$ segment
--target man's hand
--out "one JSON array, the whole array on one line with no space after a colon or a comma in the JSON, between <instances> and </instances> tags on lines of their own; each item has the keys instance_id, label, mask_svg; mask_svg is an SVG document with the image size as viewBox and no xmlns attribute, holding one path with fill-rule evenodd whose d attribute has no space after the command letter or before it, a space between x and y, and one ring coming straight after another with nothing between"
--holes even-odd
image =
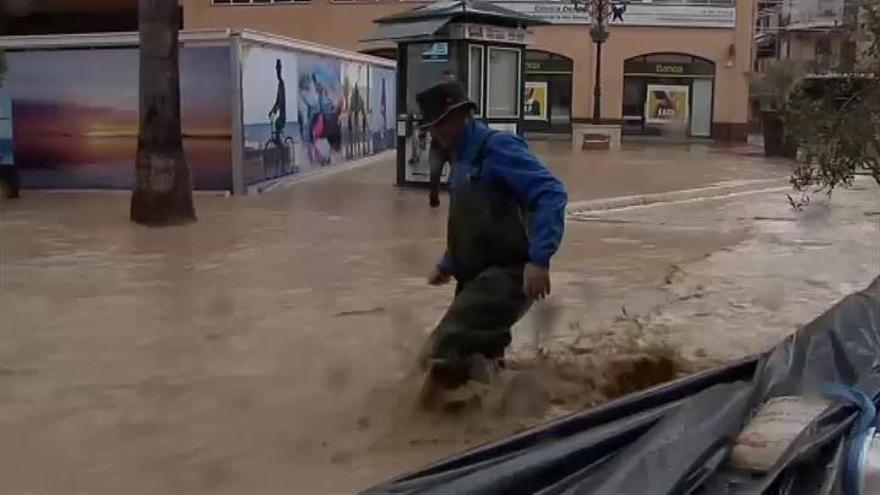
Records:
<instances>
[{"instance_id":1,"label":"man's hand","mask_svg":"<svg viewBox=\"0 0 880 495\"><path fill-rule=\"evenodd\" d=\"M441 271L439 267L435 266L428 277L428 284L437 286L446 284L451 280L451 276L446 274Z\"/></svg>"},{"instance_id":2,"label":"man's hand","mask_svg":"<svg viewBox=\"0 0 880 495\"><path fill-rule=\"evenodd\" d=\"M526 295L534 299L542 300L551 294L551 286L549 268L541 267L530 263L525 265L523 281L523 289Z\"/></svg>"}]
</instances>

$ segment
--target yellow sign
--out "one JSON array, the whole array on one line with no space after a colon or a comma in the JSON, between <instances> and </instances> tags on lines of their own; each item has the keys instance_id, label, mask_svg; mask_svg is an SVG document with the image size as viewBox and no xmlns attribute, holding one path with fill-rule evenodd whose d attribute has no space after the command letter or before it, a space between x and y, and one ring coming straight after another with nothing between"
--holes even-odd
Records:
<instances>
[{"instance_id":1,"label":"yellow sign","mask_svg":"<svg viewBox=\"0 0 880 495\"><path fill-rule=\"evenodd\" d=\"M658 124L681 123L686 122L689 117L689 101L688 103L689 90L689 86L671 85L659 85L649 84L647 87L647 99L645 107L646 117L645 122L651 124Z\"/></svg>"},{"instance_id":2,"label":"yellow sign","mask_svg":"<svg viewBox=\"0 0 880 495\"><path fill-rule=\"evenodd\" d=\"M684 67L681 65L659 64L659 62L655 67L655 71L658 73L662 73L683 74L684 72Z\"/></svg>"},{"instance_id":3,"label":"yellow sign","mask_svg":"<svg viewBox=\"0 0 880 495\"><path fill-rule=\"evenodd\" d=\"M524 118L527 120L548 120L547 101L547 82L525 81L525 88L524 111Z\"/></svg>"}]
</instances>

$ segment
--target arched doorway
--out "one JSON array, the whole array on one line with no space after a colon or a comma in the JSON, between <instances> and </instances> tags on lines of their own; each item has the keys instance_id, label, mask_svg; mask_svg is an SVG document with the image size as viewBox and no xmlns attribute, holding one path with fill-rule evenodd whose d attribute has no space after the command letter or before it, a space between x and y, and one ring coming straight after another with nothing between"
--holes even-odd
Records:
<instances>
[{"instance_id":1,"label":"arched doorway","mask_svg":"<svg viewBox=\"0 0 880 495\"><path fill-rule=\"evenodd\" d=\"M651 53L624 60L623 118L625 134L657 135L671 137L711 137L714 90L715 64L711 60L687 54L673 53Z\"/></svg>"},{"instance_id":2,"label":"arched doorway","mask_svg":"<svg viewBox=\"0 0 880 495\"><path fill-rule=\"evenodd\" d=\"M533 135L538 134L571 134L573 60L565 56L541 50L527 50L525 64L525 96L523 100L524 108L524 131Z\"/></svg>"}]
</instances>

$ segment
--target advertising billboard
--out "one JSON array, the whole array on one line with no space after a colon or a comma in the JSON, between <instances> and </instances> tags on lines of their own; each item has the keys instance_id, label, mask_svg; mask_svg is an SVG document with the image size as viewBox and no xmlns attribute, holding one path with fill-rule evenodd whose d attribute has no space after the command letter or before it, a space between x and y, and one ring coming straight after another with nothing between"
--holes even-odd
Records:
<instances>
[{"instance_id":1,"label":"advertising billboard","mask_svg":"<svg viewBox=\"0 0 880 495\"><path fill-rule=\"evenodd\" d=\"M369 67L366 63L348 62L342 62L341 68L343 104L341 119L343 150L344 158L348 160L363 157L369 155L371 140L369 136L368 122L369 92Z\"/></svg>"},{"instance_id":2,"label":"advertising billboard","mask_svg":"<svg viewBox=\"0 0 880 495\"><path fill-rule=\"evenodd\" d=\"M135 48L104 48L100 49L7 52L8 71L2 92L11 100L12 124L15 129L14 161L19 170L22 187L79 189L98 188L130 189L134 183L138 127L139 51ZM230 53L228 47L182 47L179 55L182 127L185 155L193 175L194 188L204 190L231 190L231 180L231 84Z\"/></svg>"},{"instance_id":3,"label":"advertising billboard","mask_svg":"<svg viewBox=\"0 0 880 495\"><path fill-rule=\"evenodd\" d=\"M647 89L647 98L645 108L645 122L651 124L683 124L688 120L689 112L689 87L680 85L666 85L648 84Z\"/></svg>"},{"instance_id":4,"label":"advertising billboard","mask_svg":"<svg viewBox=\"0 0 880 495\"><path fill-rule=\"evenodd\" d=\"M372 139L372 151L375 153L396 147L395 123L396 93L396 72L392 69L370 66L370 101L368 109L370 128Z\"/></svg>"},{"instance_id":5,"label":"advertising billboard","mask_svg":"<svg viewBox=\"0 0 880 495\"><path fill-rule=\"evenodd\" d=\"M304 153L300 169L314 169L344 161L342 139L341 114L344 104L339 60L310 54L298 54L298 81L297 86L298 112Z\"/></svg>"},{"instance_id":6,"label":"advertising billboard","mask_svg":"<svg viewBox=\"0 0 880 495\"><path fill-rule=\"evenodd\" d=\"M613 2L610 25L670 27L734 28L736 21L736 9L732 6L682 5L642 3L621 2ZM582 8L576 8L569 0L516 1L502 0L497 2L504 7L543 20L552 24L589 25L591 21L588 13Z\"/></svg>"},{"instance_id":7,"label":"advertising billboard","mask_svg":"<svg viewBox=\"0 0 880 495\"><path fill-rule=\"evenodd\" d=\"M245 184L251 184L296 173L299 169L296 158L301 139L298 118L298 100L296 90L298 78L297 59L295 53L283 50L253 46L243 50L242 71L242 112L244 137L243 174Z\"/></svg>"},{"instance_id":8,"label":"advertising billboard","mask_svg":"<svg viewBox=\"0 0 880 495\"><path fill-rule=\"evenodd\" d=\"M296 50L253 45L245 47L242 66L242 93L244 144L244 178L247 185L287 176L310 173L326 167L365 157L395 146L394 127L396 91L395 87L396 71L373 66L367 63L308 53Z\"/></svg>"},{"instance_id":9,"label":"advertising billboard","mask_svg":"<svg viewBox=\"0 0 880 495\"><path fill-rule=\"evenodd\" d=\"M548 120L547 103L547 82L525 81L524 119L529 120Z\"/></svg>"}]
</instances>

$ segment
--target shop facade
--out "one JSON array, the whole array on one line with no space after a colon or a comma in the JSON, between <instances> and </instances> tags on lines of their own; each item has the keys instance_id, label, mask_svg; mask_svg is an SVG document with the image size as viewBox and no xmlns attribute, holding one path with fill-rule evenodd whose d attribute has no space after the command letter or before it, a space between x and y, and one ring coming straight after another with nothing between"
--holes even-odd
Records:
<instances>
[{"instance_id":1,"label":"shop facade","mask_svg":"<svg viewBox=\"0 0 880 495\"><path fill-rule=\"evenodd\" d=\"M572 133L572 102L574 62L571 58L543 50L530 49L525 52L525 92L523 112L524 116L524 132L528 135L539 135L543 134L566 135Z\"/></svg>"},{"instance_id":2,"label":"shop facade","mask_svg":"<svg viewBox=\"0 0 880 495\"><path fill-rule=\"evenodd\" d=\"M672 130L693 137L706 136L706 111L699 109L711 85L709 136L717 140L736 141L745 139L748 126L748 91L752 62L754 0L630 0L617 3L609 25L610 39L603 47L602 66L602 117L605 122L625 125L627 132L653 133ZM487 0L515 11L538 18L551 24L530 29L531 45L527 47L525 74L529 86L521 97L522 110L527 121L522 127L522 132L565 134L591 119L595 49L589 38L589 20L585 14L576 12L569 0ZM414 0L180 0L185 30L216 29L251 29L361 53L394 54L394 45L363 42L372 34L375 19L407 11L430 2ZM679 122L660 128L661 124L637 123L632 108L649 106L647 84L666 86L674 94L683 96L682 86L687 86L688 123ZM663 75L664 82L636 81L651 78L624 66L640 57L665 55L674 54L714 64L714 74L692 73ZM93 10L103 19L111 19L90 0L70 0L65 3L65 13ZM135 0L116 0L111 4L133 9ZM117 30L127 27L120 19L119 26L100 24L105 30ZM571 60L570 67L560 68L561 60ZM565 106L570 106L570 118L567 124ZM570 90L565 89L570 70ZM15 26L26 26L16 17ZM636 93L643 102L632 102ZM649 118L642 112L639 116L644 120Z\"/></svg>"},{"instance_id":3,"label":"shop facade","mask_svg":"<svg viewBox=\"0 0 880 495\"><path fill-rule=\"evenodd\" d=\"M629 1L610 24L610 39L602 48L602 121L624 125L627 133L669 135L743 142L747 135L749 78L752 52L753 0L656 0L652 2ZM569 1L546 0L540 1L498 1L503 6L551 23L529 29L531 41L524 62L526 86L521 97L522 131L527 134L568 134L591 119L595 49L589 38L589 20L585 14L574 11ZM373 30L373 20L409 10L428 2L392 0L317 0L293 2L278 0L183 0L185 27L189 29L208 28L253 28L367 53L377 53L392 46L366 42ZM686 113L673 120L669 113L665 122L647 115L644 110L658 101L647 92L650 84L653 91L667 91L665 98L687 99ZM651 67L637 66L639 59L643 65L668 60L682 73L643 72Z\"/></svg>"},{"instance_id":4,"label":"shop facade","mask_svg":"<svg viewBox=\"0 0 880 495\"><path fill-rule=\"evenodd\" d=\"M714 96L715 64L709 60L689 55L673 53L655 53L632 58L624 61L623 120L623 133L628 134L663 136L674 138L697 137L710 138Z\"/></svg>"}]
</instances>

